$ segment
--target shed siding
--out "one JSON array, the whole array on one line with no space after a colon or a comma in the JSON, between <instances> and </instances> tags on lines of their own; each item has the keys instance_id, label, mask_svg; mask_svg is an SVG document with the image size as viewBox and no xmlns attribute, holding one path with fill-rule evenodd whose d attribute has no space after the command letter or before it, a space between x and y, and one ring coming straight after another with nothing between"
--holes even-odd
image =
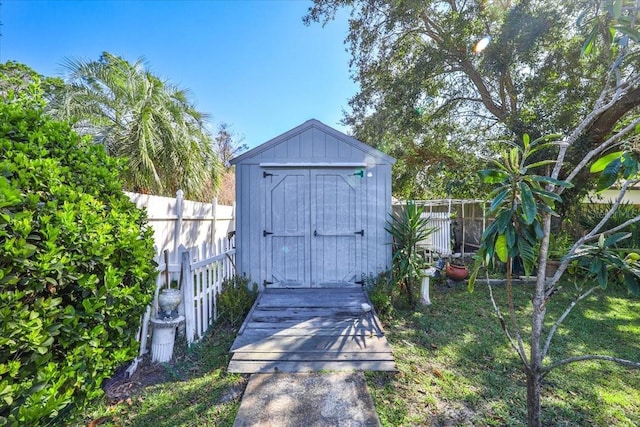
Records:
<instances>
[{"instance_id":1,"label":"shed siding","mask_svg":"<svg viewBox=\"0 0 640 427\"><path fill-rule=\"evenodd\" d=\"M363 274L375 274L390 267L391 256L390 237L384 228L391 208L391 166L394 160L380 152L332 129L314 120L310 121L240 156L231 162L236 165L237 217L237 244L236 265L239 274L246 274L252 281L261 285L267 276L267 240L262 236L265 225L266 193L266 181L262 174L270 169L259 166L263 163L284 164L311 163L318 165L306 169L317 169L332 163L367 163L359 196L362 208L357 221L365 232L362 247L360 265Z\"/></svg>"}]
</instances>

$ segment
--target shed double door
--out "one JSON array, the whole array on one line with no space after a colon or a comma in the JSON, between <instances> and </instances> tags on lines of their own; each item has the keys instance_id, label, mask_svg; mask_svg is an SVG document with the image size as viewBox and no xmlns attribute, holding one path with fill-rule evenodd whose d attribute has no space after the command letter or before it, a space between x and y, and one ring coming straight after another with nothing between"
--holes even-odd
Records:
<instances>
[{"instance_id":1,"label":"shed double door","mask_svg":"<svg viewBox=\"0 0 640 427\"><path fill-rule=\"evenodd\" d=\"M360 221L362 179L351 169L279 169L265 171L266 184L265 223L263 237L266 241L266 282L282 286L311 287L359 281L364 230Z\"/></svg>"}]
</instances>

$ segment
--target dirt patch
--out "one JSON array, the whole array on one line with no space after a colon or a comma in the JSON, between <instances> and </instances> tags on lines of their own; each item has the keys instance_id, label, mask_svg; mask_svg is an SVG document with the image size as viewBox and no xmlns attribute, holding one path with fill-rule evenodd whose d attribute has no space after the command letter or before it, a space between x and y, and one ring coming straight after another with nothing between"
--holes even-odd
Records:
<instances>
[{"instance_id":1,"label":"dirt patch","mask_svg":"<svg viewBox=\"0 0 640 427\"><path fill-rule=\"evenodd\" d=\"M128 364L118 369L112 378L104 382L103 388L108 399L112 402L120 401L129 398L138 391L148 386L165 382L174 378L164 365L155 363L146 360L140 364L132 376L128 378L126 371Z\"/></svg>"}]
</instances>

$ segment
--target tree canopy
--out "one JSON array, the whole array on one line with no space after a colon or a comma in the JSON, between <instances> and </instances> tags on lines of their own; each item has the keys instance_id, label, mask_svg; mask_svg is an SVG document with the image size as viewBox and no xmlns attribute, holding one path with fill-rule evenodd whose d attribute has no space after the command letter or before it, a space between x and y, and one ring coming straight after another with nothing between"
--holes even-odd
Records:
<instances>
[{"instance_id":1,"label":"tree canopy","mask_svg":"<svg viewBox=\"0 0 640 427\"><path fill-rule=\"evenodd\" d=\"M497 141L521 141L525 132L533 138L552 132L566 133L573 129L596 100L615 52L605 43L595 43L590 56L580 56L581 48L593 26L576 27L584 3L577 0L482 1L438 0L391 2L381 0L315 0L304 21L327 24L340 8L347 7L351 11L349 32L346 42L352 56L351 68L361 90L352 99L345 120L354 129L356 136L401 158L410 155L413 160L401 160L396 171L396 187L424 191L419 182L421 175L430 175L432 170L445 169L449 172L443 179L449 182L469 182L468 164L483 156L492 156ZM586 130L568 157L576 163L585 149L596 146L612 131L618 120L640 104L640 88L636 81L627 90L628 96L617 99L615 107L606 111ZM622 64L622 73L634 72L634 61ZM608 34L608 26L600 25L596 31ZM455 150L463 156L451 155Z\"/></svg>"}]
</instances>

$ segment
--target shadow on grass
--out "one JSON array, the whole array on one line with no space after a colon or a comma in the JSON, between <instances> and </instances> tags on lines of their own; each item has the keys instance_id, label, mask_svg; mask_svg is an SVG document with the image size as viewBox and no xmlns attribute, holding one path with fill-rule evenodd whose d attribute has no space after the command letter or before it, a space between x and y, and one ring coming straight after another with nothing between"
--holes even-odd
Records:
<instances>
[{"instance_id":1,"label":"shadow on grass","mask_svg":"<svg viewBox=\"0 0 640 427\"><path fill-rule=\"evenodd\" d=\"M101 419L101 426L152 426L156 427L191 426L232 426L237 413L241 397L248 377L236 374L230 374L226 371L230 356L228 352L238 329L217 325L199 342L184 350L177 350L172 363L142 366L143 374L145 369L154 370L164 370L164 375L158 375L166 380L140 389L129 396L111 404L106 399L95 407L87 416L89 420ZM181 343L176 342L176 349L185 348Z\"/></svg>"},{"instance_id":2,"label":"shadow on grass","mask_svg":"<svg viewBox=\"0 0 640 427\"><path fill-rule=\"evenodd\" d=\"M406 312L399 315L386 329L400 372L396 375L369 374L368 379L378 408L398 404L393 410L382 409L381 419L385 425L416 423L439 425L454 423L458 425L524 425L526 421L526 398L525 379L520 361L509 345L494 314L486 286L480 287L471 295L462 284L453 289L436 288L432 295L433 304L414 313ZM547 377L543 392L544 425L638 425L640 420L640 381L636 371L610 363L584 362L559 368ZM604 353L633 360L637 359L640 331L640 300L628 300L624 291L611 290L581 302L566 320L553 342L551 356L555 361L562 355L575 355L589 353ZM521 285L514 289L518 315L521 320L525 339L530 313L530 286ZM567 306L572 297L568 292L558 296L549 309L549 319L554 318ZM504 302L504 285L493 288L498 302Z\"/></svg>"}]
</instances>

